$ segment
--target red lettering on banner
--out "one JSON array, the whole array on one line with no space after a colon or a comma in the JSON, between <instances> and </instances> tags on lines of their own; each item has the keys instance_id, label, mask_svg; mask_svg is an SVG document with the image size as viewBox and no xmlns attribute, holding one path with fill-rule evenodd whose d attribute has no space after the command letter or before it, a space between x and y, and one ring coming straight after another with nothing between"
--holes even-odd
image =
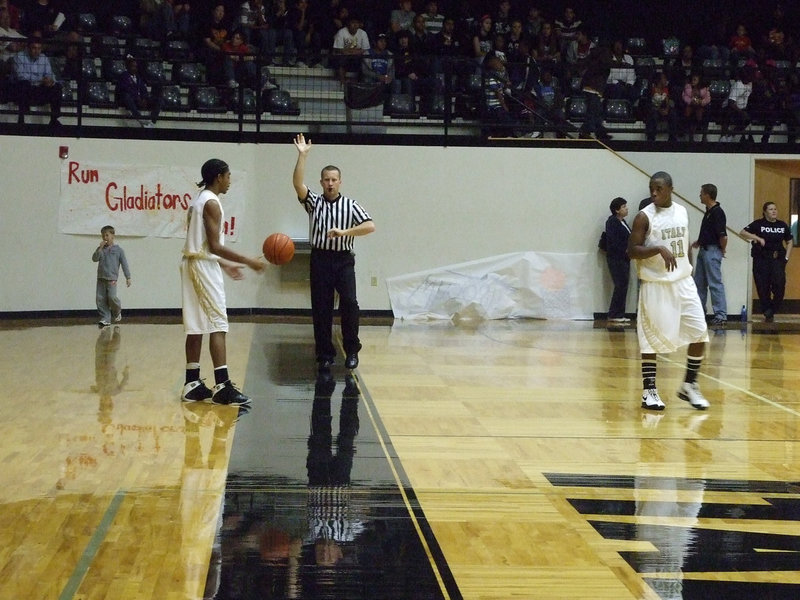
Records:
<instances>
[{"instance_id":1,"label":"red lettering on banner","mask_svg":"<svg viewBox=\"0 0 800 600\"><path fill-rule=\"evenodd\" d=\"M86 184L95 182L99 182L99 171L94 169L82 170L79 173L80 164L76 161L69 161L68 180L68 185L75 183L81 183Z\"/></svg>"}]
</instances>

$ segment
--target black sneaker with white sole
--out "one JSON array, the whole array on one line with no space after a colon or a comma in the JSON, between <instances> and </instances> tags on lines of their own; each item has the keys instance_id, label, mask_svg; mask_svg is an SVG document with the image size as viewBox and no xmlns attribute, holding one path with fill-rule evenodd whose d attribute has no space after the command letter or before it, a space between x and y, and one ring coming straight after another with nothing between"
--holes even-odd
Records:
<instances>
[{"instance_id":1,"label":"black sneaker with white sole","mask_svg":"<svg viewBox=\"0 0 800 600\"><path fill-rule=\"evenodd\" d=\"M181 396L181 400L185 402L203 402L212 398L212 391L206 386L202 380L197 380L185 383Z\"/></svg>"},{"instance_id":2,"label":"black sneaker with white sole","mask_svg":"<svg viewBox=\"0 0 800 600\"><path fill-rule=\"evenodd\" d=\"M215 385L213 389L212 403L222 405L228 405L237 406L249 404L252 400L240 392L229 379L223 383Z\"/></svg>"}]
</instances>

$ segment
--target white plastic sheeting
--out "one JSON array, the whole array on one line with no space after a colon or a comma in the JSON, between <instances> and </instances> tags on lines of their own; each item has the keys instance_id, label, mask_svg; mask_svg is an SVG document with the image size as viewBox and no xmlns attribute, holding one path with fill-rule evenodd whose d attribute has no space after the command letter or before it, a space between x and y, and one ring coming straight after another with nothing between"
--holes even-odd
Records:
<instances>
[{"instance_id":1,"label":"white plastic sheeting","mask_svg":"<svg viewBox=\"0 0 800 600\"><path fill-rule=\"evenodd\" d=\"M386 279L393 315L400 319L488 319L534 318L551 319L593 319L592 300L592 288L595 284L597 261L594 253L570 253L521 252L495 256L473 261Z\"/></svg>"}]
</instances>

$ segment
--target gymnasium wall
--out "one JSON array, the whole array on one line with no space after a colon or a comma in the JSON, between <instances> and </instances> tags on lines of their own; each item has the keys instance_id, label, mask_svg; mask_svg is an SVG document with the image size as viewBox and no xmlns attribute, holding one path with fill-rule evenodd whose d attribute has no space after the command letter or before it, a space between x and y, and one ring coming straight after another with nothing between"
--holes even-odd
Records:
<instances>
[{"instance_id":1,"label":"gymnasium wall","mask_svg":"<svg viewBox=\"0 0 800 600\"><path fill-rule=\"evenodd\" d=\"M647 195L648 173L664 169L672 174L677 192L699 208L699 186L706 182L716 183L731 228L738 231L753 218L754 154L639 153L617 156L603 149L578 149L409 147L316 145L308 159L307 184L318 190L319 170L331 162L342 169L342 192L359 200L376 220L376 234L356 240L359 297L362 309L388 311L390 306L384 280L388 277L521 250L593 254L597 264L592 302L596 312L606 312L611 286L605 263L595 247L612 198L623 195L630 202L632 219L639 200ZM296 237L307 238L307 217L294 198L291 176L297 153L292 143L249 145L195 142L42 138L2 136L3 161L0 170L3 183L0 277L0 312L78 310L93 310L96 266L90 259L100 235L68 235L58 233L60 168L59 145L69 145L69 160L118 165L183 165L198 169L208 157L224 158L235 170L246 172L246 213L235 248L242 253L257 255L265 235L278 230ZM118 242L126 251L133 274L133 286L120 292L126 309L171 309L180 307L178 268L182 239L133 238L118 230ZM309 305L304 258L299 256L289 267L270 267L264 276L248 271L246 281L227 283L230 308L306 309ZM748 244L737 238L731 240L724 270L730 313L736 314L750 296ZM689 208L692 237L696 238L702 212ZM634 312L635 288L632 284L627 309Z\"/></svg>"}]
</instances>

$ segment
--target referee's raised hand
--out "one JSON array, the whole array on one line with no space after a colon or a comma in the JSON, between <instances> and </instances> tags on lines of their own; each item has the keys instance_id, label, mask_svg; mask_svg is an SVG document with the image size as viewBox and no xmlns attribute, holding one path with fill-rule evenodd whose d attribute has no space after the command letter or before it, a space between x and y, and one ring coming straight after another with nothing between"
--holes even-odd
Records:
<instances>
[{"instance_id":1,"label":"referee's raised hand","mask_svg":"<svg viewBox=\"0 0 800 600\"><path fill-rule=\"evenodd\" d=\"M294 138L294 143L298 151L302 154L308 153L312 145L311 140L306 141L304 135L305 134L299 134Z\"/></svg>"}]
</instances>

